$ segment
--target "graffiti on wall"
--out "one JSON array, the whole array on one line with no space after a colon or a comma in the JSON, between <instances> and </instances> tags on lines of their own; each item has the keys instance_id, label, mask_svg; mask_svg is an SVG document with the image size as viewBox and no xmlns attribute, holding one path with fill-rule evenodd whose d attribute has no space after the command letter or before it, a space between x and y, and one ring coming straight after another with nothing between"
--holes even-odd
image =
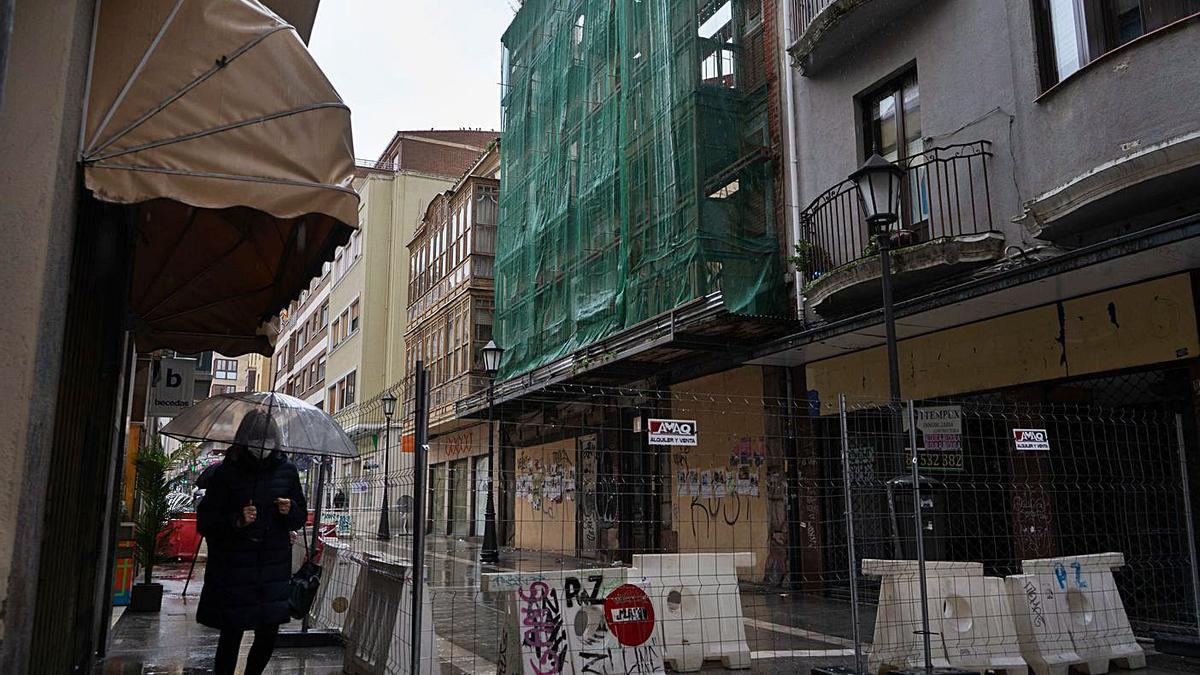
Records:
<instances>
[{"instance_id":1,"label":"graffiti on wall","mask_svg":"<svg viewBox=\"0 0 1200 675\"><path fill-rule=\"evenodd\" d=\"M596 499L597 475L597 436L592 434L579 438L579 456L578 477L580 494L577 504L578 547L579 555L587 557L594 556L597 551L599 531L599 518Z\"/></svg>"}]
</instances>

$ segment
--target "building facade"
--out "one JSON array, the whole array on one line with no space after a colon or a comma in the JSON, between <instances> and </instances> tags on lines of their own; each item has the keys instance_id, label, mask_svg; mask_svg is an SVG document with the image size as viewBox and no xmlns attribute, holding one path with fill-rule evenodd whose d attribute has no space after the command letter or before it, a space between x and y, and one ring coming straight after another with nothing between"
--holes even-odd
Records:
<instances>
[{"instance_id":1,"label":"building facade","mask_svg":"<svg viewBox=\"0 0 1200 675\"><path fill-rule=\"evenodd\" d=\"M238 357L238 368L239 376L238 383L240 391L254 392L259 391L271 391L272 376L270 371L271 367L271 358L258 354L247 354Z\"/></svg>"},{"instance_id":2,"label":"building facade","mask_svg":"<svg viewBox=\"0 0 1200 675\"><path fill-rule=\"evenodd\" d=\"M1079 403L1178 410L1194 431L1197 334L1193 282L1197 257L1197 121L1180 100L1197 85L1186 73L1197 55L1200 19L1191 3L914 2L902 0L796 0L621 8L611 24L604 7L526 2L506 34L505 131L497 269L497 341L506 349L497 398L503 415L501 529L508 544L609 560L637 551L755 550L759 556L749 578L774 583L823 573L821 556L807 557L797 524L803 489L838 469L799 457L798 438L767 427L781 418L764 408L773 399L815 415L789 424L825 424L843 393L863 405L889 399L877 251L848 176L874 153L898 165L903 173L899 221L905 233L893 255L902 396L907 398ZM633 397L596 405L538 403L515 415L537 392L561 384L618 385L649 392L713 392L762 401L763 411L734 415L697 414L699 445L685 452L646 446L644 421L673 414L672 406ZM762 528L689 527L695 508L666 468L686 460L714 466L747 441L763 458L760 481L790 490L765 490L743 501ZM541 467L533 484L566 484L567 476L540 475L566 458L577 475L621 485L650 475L670 502L632 495L609 506L608 525L587 521L577 502L546 511L528 492L530 467ZM696 41L697 75L691 80L657 60L655 40L638 32L658 19ZM641 72L658 72L697 106L678 105L638 79ZM456 407L460 417L477 416L486 406L478 393ZM669 137L676 162L666 167L650 148ZM609 104L625 122L617 133L602 122ZM589 160L576 162L576 133L588 140ZM741 267L732 251L754 251L754 268ZM635 53L610 51L610 29ZM738 150L726 145L725 129L740 129ZM606 73L620 74L620 92L607 87ZM748 153L748 138L762 138L760 149ZM711 43L738 45L729 55ZM693 155L687 139L704 139ZM622 153L607 155L607 137ZM656 100L652 115L638 103Z\"/></svg>"},{"instance_id":3,"label":"building facade","mask_svg":"<svg viewBox=\"0 0 1200 675\"><path fill-rule=\"evenodd\" d=\"M327 410L331 410L333 404L326 397L326 378L328 339L330 323L330 293L333 265L326 264L320 277L312 280L308 288L299 295L280 316L280 330L272 363L272 390L290 395ZM352 242L362 235L357 231L351 238Z\"/></svg>"},{"instance_id":4,"label":"building facade","mask_svg":"<svg viewBox=\"0 0 1200 675\"><path fill-rule=\"evenodd\" d=\"M430 514L434 533L458 536L482 536L485 491L490 471L487 454L487 425L456 418L456 403L487 386L480 350L491 340L494 317L494 259L498 210L500 147L494 142L452 187L431 200L413 237L407 243L409 257L406 347L406 367L410 373L419 359L428 372L430 457Z\"/></svg>"},{"instance_id":5,"label":"building facade","mask_svg":"<svg viewBox=\"0 0 1200 675\"><path fill-rule=\"evenodd\" d=\"M1072 405L1119 411L1163 411L1182 415L1181 443L1195 457L1197 358L1196 282L1200 205L1193 187L1200 176L1200 122L1185 104L1200 86L1187 66L1200 55L1200 7L1193 3L1151 3L795 0L781 8L790 62L784 145L793 177L789 230L800 330L756 348L747 362L780 375L810 402L814 425L834 424L842 394L861 405L881 405L891 398L881 308L879 256L848 175L875 153L902 170L898 248L892 255L900 386L903 399L940 399L952 405ZM1072 528L1093 527L1093 547L1123 515L1110 503L1073 513L1068 494L1044 498L1043 476L1072 469L1055 457L1031 469L1002 446L995 467L958 466L937 476L950 493L969 493L983 475L1012 489L985 510L965 497L946 508L966 515L947 527L982 532L961 555L995 565L1064 553ZM1133 448L1121 441L1103 442L1098 418L1070 429L1081 466L1103 465ZM821 501L805 491L839 468L801 460L797 498ZM792 566L798 576L820 577L825 561L795 542ZM1158 562L1172 543L1135 536L1128 544ZM1173 443L1164 459L1148 451L1138 462L1175 461ZM1195 474L1182 477L1192 496L1198 492ZM1141 603L1164 602L1146 591ZM1177 515L1157 511L1151 520Z\"/></svg>"},{"instance_id":6,"label":"building facade","mask_svg":"<svg viewBox=\"0 0 1200 675\"><path fill-rule=\"evenodd\" d=\"M1056 383L1133 371L1159 372L1176 399L1189 401L1195 334L1190 262L1177 253L1195 245L1184 226L1200 206L1191 185L1200 170L1200 123L1176 98L1198 87L1185 64L1197 56L1200 19L1195 3L1095 3L935 2L793 2L791 57L795 116L790 149L798 164L797 275L808 329L786 339L779 363L804 364L807 387L827 403L839 393L886 398L887 380L882 347L856 341L877 325L879 266L859 210L841 208L857 199L845 177L874 152L898 164L904 171L901 224L910 234L894 253L903 395L926 398L1031 386L1049 396ZM978 365L960 345L976 343L985 335L989 350L1013 356ZM1156 318L1168 304L1172 320Z\"/></svg>"},{"instance_id":7,"label":"building facade","mask_svg":"<svg viewBox=\"0 0 1200 675\"><path fill-rule=\"evenodd\" d=\"M495 136L495 132L468 130L418 130L397 132L377 160L359 162L355 187L360 196L360 230L349 243L336 251L331 270L329 294L330 317L325 395L327 410L341 422L360 447L360 459L337 462L333 469L336 487L330 497L341 491L345 497L340 513L343 534L375 533L383 496L381 476L385 467L394 471L411 464L411 455L399 452L399 429L392 439L390 463L382 462L379 450L384 449L383 418L378 406L369 406L386 388L396 388L405 378L404 340L408 322L409 263L406 243L412 238L430 202L455 183Z\"/></svg>"},{"instance_id":8,"label":"building facade","mask_svg":"<svg viewBox=\"0 0 1200 675\"><path fill-rule=\"evenodd\" d=\"M496 397L502 420L498 469L504 481L499 502L501 540L509 545L565 553L604 562L629 561L633 552L729 550L734 543L760 552L747 577L762 579L784 528L781 496L757 489L739 502L763 524L752 529L719 519L712 528L692 527L690 497L671 488L683 449L650 445L637 426L652 418L672 416L666 392L704 390L763 398L771 385L759 366L741 366L751 347L788 332L793 323L787 289L780 120L782 53L775 2L744 0L620 3L526 1L505 34L504 124L499 232L496 255L496 342L505 350ZM734 422L712 410L696 422L708 433L692 460L723 467L743 437L761 433L762 420L740 416ZM487 405L479 392L457 406L460 417L479 417ZM780 475L781 463L753 467L761 482ZM548 387L563 394L561 404L549 403Z\"/></svg>"}]
</instances>

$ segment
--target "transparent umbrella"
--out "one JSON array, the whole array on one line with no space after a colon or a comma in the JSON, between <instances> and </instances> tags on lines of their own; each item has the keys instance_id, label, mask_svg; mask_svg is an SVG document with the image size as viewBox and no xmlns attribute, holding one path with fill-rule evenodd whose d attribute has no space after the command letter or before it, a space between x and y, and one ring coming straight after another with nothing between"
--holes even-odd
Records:
<instances>
[{"instance_id":1,"label":"transparent umbrella","mask_svg":"<svg viewBox=\"0 0 1200 675\"><path fill-rule=\"evenodd\" d=\"M356 445L330 416L319 408L294 397L274 392L238 392L211 397L185 410L162 429L162 434L184 440L209 441L258 448L277 448L288 453L345 457L358 457ZM252 420L247 424L242 423L248 418Z\"/></svg>"}]
</instances>

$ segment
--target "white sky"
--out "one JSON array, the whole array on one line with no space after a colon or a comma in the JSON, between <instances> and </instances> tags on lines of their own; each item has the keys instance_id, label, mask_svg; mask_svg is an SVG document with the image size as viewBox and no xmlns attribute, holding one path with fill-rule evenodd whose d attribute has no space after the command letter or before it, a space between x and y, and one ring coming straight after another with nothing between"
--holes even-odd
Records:
<instances>
[{"instance_id":1,"label":"white sky","mask_svg":"<svg viewBox=\"0 0 1200 675\"><path fill-rule=\"evenodd\" d=\"M356 158L375 159L398 129L445 129L472 128L499 129L500 37L510 22L518 0L321 0L310 44L311 52L351 110Z\"/></svg>"}]
</instances>

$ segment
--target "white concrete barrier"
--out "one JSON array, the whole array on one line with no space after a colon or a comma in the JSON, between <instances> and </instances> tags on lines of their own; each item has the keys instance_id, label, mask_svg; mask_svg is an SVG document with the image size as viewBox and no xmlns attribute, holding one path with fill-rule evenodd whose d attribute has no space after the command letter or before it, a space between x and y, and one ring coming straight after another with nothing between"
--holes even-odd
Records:
<instances>
[{"instance_id":1,"label":"white concrete barrier","mask_svg":"<svg viewBox=\"0 0 1200 675\"><path fill-rule=\"evenodd\" d=\"M664 660L677 672L699 671L705 660L720 660L726 669L748 669L751 664L750 650L747 642L737 569L754 567L756 560L753 552L633 555L630 579L648 589L658 620L657 630L664 650Z\"/></svg>"},{"instance_id":2,"label":"white concrete barrier","mask_svg":"<svg viewBox=\"0 0 1200 675\"><path fill-rule=\"evenodd\" d=\"M1026 665L1019 648L1011 603L1003 578L984 576L982 564L975 562L928 561L926 568L931 660L934 667L1017 672L1024 673ZM862 564L862 574L882 577L869 665L873 672L921 667L924 663L920 593L917 560L866 560Z\"/></svg>"},{"instance_id":3,"label":"white concrete barrier","mask_svg":"<svg viewBox=\"0 0 1200 675\"><path fill-rule=\"evenodd\" d=\"M504 593L504 622L496 675L560 673L568 675L583 674L664 673L662 651L657 635L653 634L645 643L637 646L623 646L608 628L602 604L610 592L628 581L625 567L517 573L482 574L481 586L484 593Z\"/></svg>"},{"instance_id":4,"label":"white concrete barrier","mask_svg":"<svg viewBox=\"0 0 1200 675\"><path fill-rule=\"evenodd\" d=\"M311 624L316 627L342 630L350 607L350 603L359 575L359 566L352 557L348 545L326 541L321 556L322 575L321 582L309 614Z\"/></svg>"},{"instance_id":5,"label":"white concrete barrier","mask_svg":"<svg viewBox=\"0 0 1200 675\"><path fill-rule=\"evenodd\" d=\"M1057 596L1051 586L1047 586L1038 574L1023 574L1006 577L1006 585L1014 611L1015 621L1022 656L1037 675L1065 675L1070 667L1084 661L1075 651L1068 626L1070 618L1054 601Z\"/></svg>"},{"instance_id":6,"label":"white concrete barrier","mask_svg":"<svg viewBox=\"0 0 1200 675\"><path fill-rule=\"evenodd\" d=\"M379 560L354 557L353 561L358 568L358 576L342 632L345 641L344 671L356 675L387 675L411 672L411 626L412 586L411 571L408 566ZM417 670L423 675L433 675L437 659L431 605L426 594L422 606L421 667Z\"/></svg>"},{"instance_id":7,"label":"white concrete barrier","mask_svg":"<svg viewBox=\"0 0 1200 675\"><path fill-rule=\"evenodd\" d=\"M941 600L940 611L930 629L938 633L944 647L947 661L951 666L966 670L990 670L1026 674L1027 666L1019 645L1012 604L1003 578L986 576L969 577L950 575L938 578Z\"/></svg>"},{"instance_id":8,"label":"white concrete barrier","mask_svg":"<svg viewBox=\"0 0 1200 675\"><path fill-rule=\"evenodd\" d=\"M1115 661L1121 668L1132 669L1145 667L1145 655L1135 638L1111 570L1124 566L1124 555L1118 552L1021 561L1024 576L1034 578L1034 586L1044 593L1042 598L1045 614L1058 630L1065 628L1069 634L1074 653L1078 658L1074 665L1093 675L1109 672L1110 662ZM1028 647L1032 650L1042 643L1034 639ZM1038 674L1062 671L1056 668L1048 668Z\"/></svg>"}]
</instances>

